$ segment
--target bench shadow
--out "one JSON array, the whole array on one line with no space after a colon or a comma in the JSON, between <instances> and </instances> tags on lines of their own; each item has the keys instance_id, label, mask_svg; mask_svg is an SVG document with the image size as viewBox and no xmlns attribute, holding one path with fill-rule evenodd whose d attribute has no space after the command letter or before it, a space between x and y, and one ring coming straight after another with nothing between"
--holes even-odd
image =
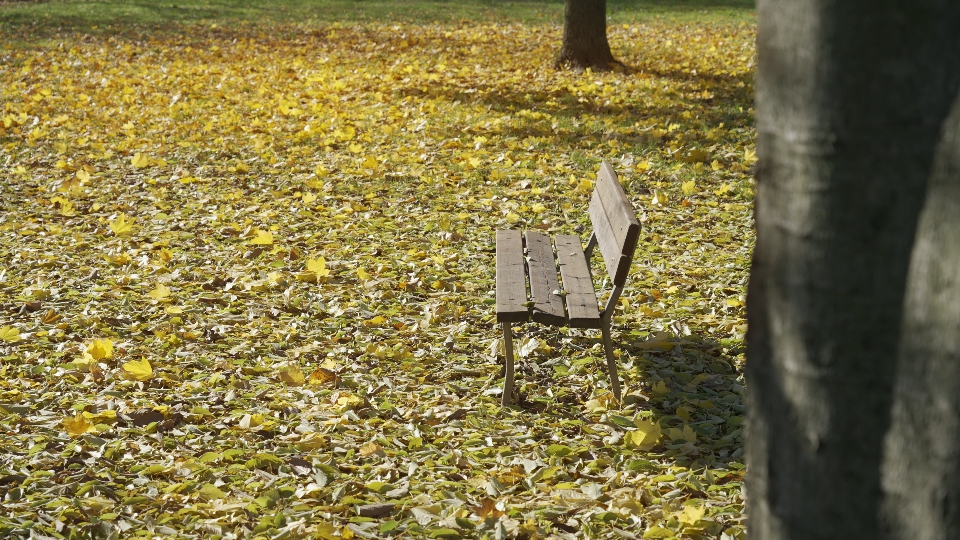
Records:
<instances>
[{"instance_id":1,"label":"bench shadow","mask_svg":"<svg viewBox=\"0 0 960 540\"><path fill-rule=\"evenodd\" d=\"M632 427L616 424L640 416L658 422L662 431L660 442L648 451L668 457L679 465L690 467L742 463L744 398L742 343L716 339L708 334L671 335L661 332L649 335L614 325L614 349L619 352L619 376L624 388L624 402L618 406L610 395L599 331L576 331L533 324L520 324L514 340L537 339L554 350L532 354L516 361L518 407L559 423L582 422L596 425L600 413L606 413L602 422L621 432ZM585 372L605 387L599 388L585 383Z\"/></svg>"}]
</instances>

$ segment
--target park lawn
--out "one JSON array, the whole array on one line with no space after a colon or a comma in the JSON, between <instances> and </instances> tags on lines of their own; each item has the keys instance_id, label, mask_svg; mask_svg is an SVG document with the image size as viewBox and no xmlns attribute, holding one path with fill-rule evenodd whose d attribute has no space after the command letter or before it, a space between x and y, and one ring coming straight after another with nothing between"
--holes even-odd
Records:
<instances>
[{"instance_id":1,"label":"park lawn","mask_svg":"<svg viewBox=\"0 0 960 540\"><path fill-rule=\"evenodd\" d=\"M4 10L53 9L51 4L0 5L0 321L0 537L77 537L155 535L264 538L437 537L742 538L743 298L752 243L754 132L752 117L753 22L735 17L652 17L610 25L613 52L632 72L575 75L550 68L560 40L559 26L531 21L255 21L221 16L196 21L92 25L30 23L4 15ZM645 228L613 331L626 395L623 405L611 401L597 332L520 325L519 407L499 405L501 354L493 307L493 231L509 226L588 235L587 203L593 177L602 158L615 165Z\"/></svg>"}]
</instances>

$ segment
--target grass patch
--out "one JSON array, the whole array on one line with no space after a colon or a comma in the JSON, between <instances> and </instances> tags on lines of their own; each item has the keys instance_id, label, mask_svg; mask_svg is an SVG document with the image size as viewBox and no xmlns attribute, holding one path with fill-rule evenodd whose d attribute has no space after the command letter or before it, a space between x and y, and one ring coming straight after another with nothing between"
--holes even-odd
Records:
<instances>
[{"instance_id":1,"label":"grass patch","mask_svg":"<svg viewBox=\"0 0 960 540\"><path fill-rule=\"evenodd\" d=\"M101 0L51 0L47 1L0 2L0 25L28 26L49 31L60 28L72 28L87 32L111 30L118 31L124 25L167 26L173 24L218 23L296 23L369 22L390 21L420 24L469 21L480 22L518 22L526 24L562 24L563 2L555 0L504 1L482 0L435 1L423 0L364 0L336 1L280 0L268 2L252 0L175 0L151 1ZM628 24L665 19L686 22L750 22L753 18L753 2L745 0L710 1L706 0L644 0L636 1L612 0L608 3L608 13L612 24Z\"/></svg>"}]
</instances>

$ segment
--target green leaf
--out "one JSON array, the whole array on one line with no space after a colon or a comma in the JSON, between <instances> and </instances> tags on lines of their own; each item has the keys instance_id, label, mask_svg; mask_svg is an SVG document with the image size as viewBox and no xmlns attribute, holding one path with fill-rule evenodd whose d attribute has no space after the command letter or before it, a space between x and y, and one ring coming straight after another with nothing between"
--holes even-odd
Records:
<instances>
[{"instance_id":1,"label":"green leaf","mask_svg":"<svg viewBox=\"0 0 960 540\"><path fill-rule=\"evenodd\" d=\"M562 444L551 444L546 450L547 454L557 457L563 457L572 454L574 449L569 446Z\"/></svg>"}]
</instances>

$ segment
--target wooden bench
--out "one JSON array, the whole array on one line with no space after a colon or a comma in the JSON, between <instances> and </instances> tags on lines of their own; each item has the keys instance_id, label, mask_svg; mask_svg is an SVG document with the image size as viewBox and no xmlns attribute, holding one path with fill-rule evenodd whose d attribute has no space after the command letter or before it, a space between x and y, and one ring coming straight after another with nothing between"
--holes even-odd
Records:
<instances>
[{"instance_id":1,"label":"wooden bench","mask_svg":"<svg viewBox=\"0 0 960 540\"><path fill-rule=\"evenodd\" d=\"M613 355L610 328L613 312L624 287L640 232L640 225L612 166L605 161L601 165L589 207L593 231L585 249L577 235L558 235L554 238L533 231L501 230L496 232L496 298L497 320L502 326L505 347L506 367L502 400L505 405L511 402L514 379L514 360L511 324L532 320L546 325L601 329L611 387L617 400L621 399L616 362ZM594 247L598 246L614 289L601 312L589 262Z\"/></svg>"}]
</instances>

